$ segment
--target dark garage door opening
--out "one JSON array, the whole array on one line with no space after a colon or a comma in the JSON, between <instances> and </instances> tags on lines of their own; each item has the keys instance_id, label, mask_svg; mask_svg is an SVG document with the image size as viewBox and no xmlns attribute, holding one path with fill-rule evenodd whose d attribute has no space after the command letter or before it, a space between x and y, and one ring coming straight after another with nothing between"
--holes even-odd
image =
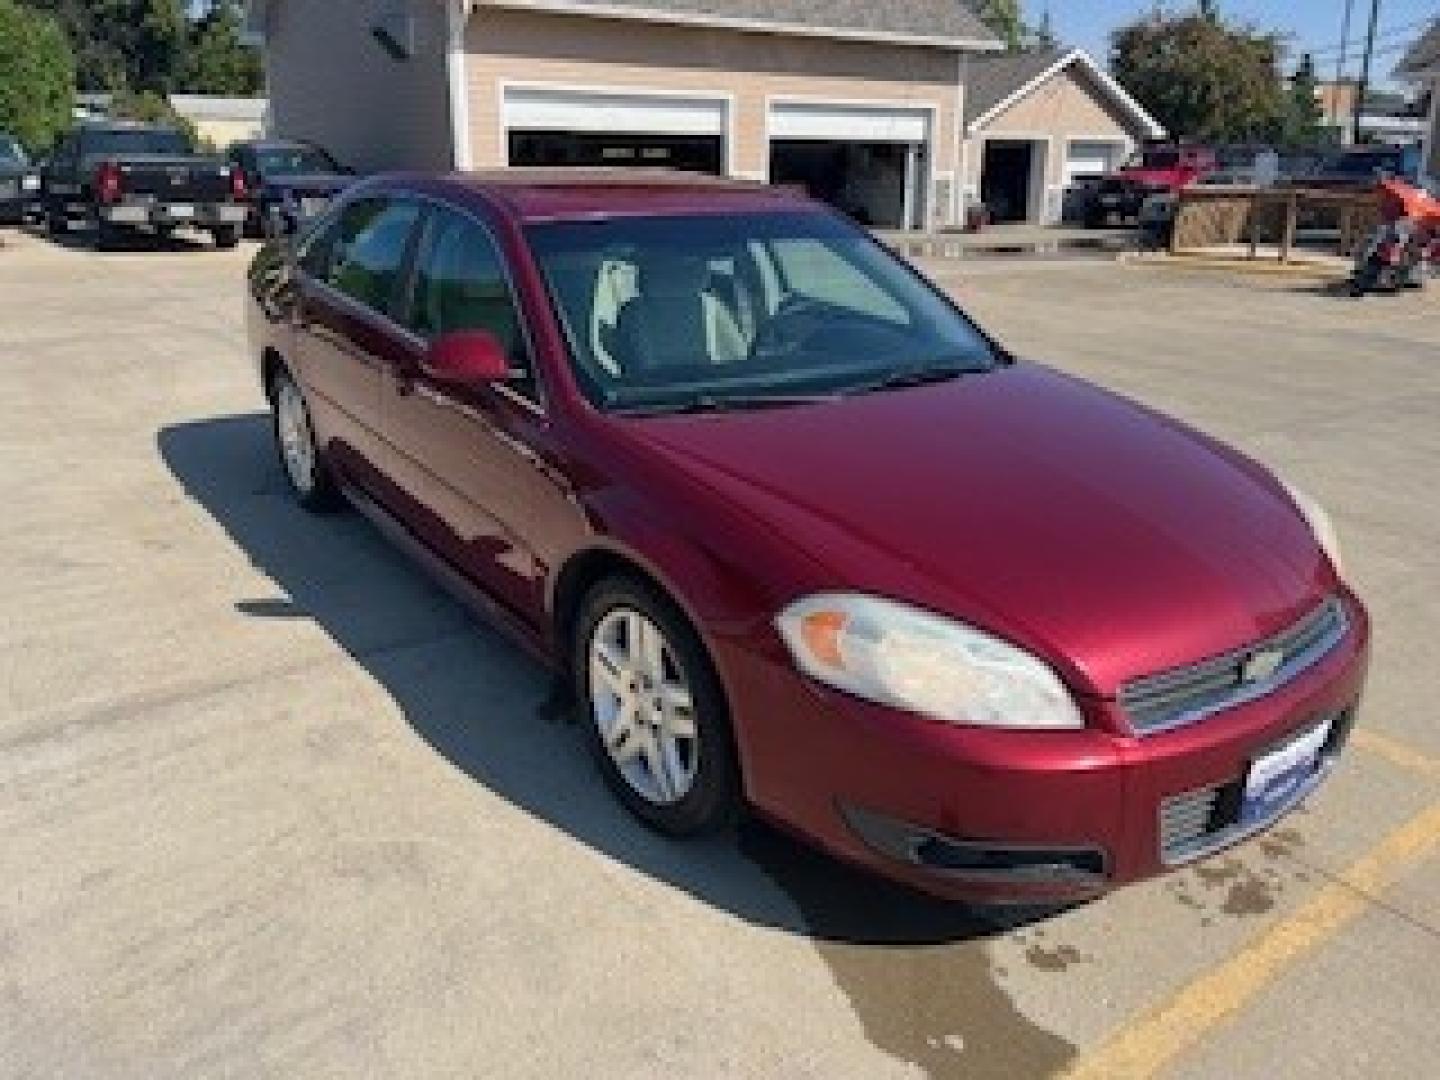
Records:
<instances>
[{"instance_id":1,"label":"dark garage door opening","mask_svg":"<svg viewBox=\"0 0 1440 1080\"><path fill-rule=\"evenodd\" d=\"M720 136L628 133L538 131L511 130L508 139L509 163L514 166L627 167L669 168L719 175L723 167L723 145Z\"/></svg>"},{"instance_id":2,"label":"dark garage door opening","mask_svg":"<svg viewBox=\"0 0 1440 1080\"><path fill-rule=\"evenodd\" d=\"M844 143L804 140L777 140L771 145L771 183L803 187L811 196L830 203L867 228L902 229L913 226L906 218L917 192L907 193L907 186L918 188L918 178L924 176L922 145L903 143Z\"/></svg>"},{"instance_id":3,"label":"dark garage door opening","mask_svg":"<svg viewBox=\"0 0 1440 1080\"><path fill-rule=\"evenodd\" d=\"M1034 165L1034 144L1029 142L1009 141L989 141L985 143L981 187L981 198L994 220L1002 222L1022 222L1030 218L1031 188Z\"/></svg>"}]
</instances>

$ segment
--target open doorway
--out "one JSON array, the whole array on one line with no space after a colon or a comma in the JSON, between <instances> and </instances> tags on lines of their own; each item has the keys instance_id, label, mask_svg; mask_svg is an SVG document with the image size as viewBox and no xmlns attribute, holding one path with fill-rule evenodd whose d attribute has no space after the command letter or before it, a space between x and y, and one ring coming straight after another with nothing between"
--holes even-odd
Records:
<instances>
[{"instance_id":1,"label":"open doorway","mask_svg":"<svg viewBox=\"0 0 1440 1080\"><path fill-rule=\"evenodd\" d=\"M981 197L993 220L999 222L1023 222L1038 219L1037 175L1043 164L1043 157L1034 141L1014 140L987 140L984 146L981 182Z\"/></svg>"},{"instance_id":2,"label":"open doorway","mask_svg":"<svg viewBox=\"0 0 1440 1080\"><path fill-rule=\"evenodd\" d=\"M862 143L812 140L778 140L771 143L771 183L803 187L812 196L836 206L864 227L883 229L910 229L922 227L925 166L925 146L918 144L891 142Z\"/></svg>"}]
</instances>

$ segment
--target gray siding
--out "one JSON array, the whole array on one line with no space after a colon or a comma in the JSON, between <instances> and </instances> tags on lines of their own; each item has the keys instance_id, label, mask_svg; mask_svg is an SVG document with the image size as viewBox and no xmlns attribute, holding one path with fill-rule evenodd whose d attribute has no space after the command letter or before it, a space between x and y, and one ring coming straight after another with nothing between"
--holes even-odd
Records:
<instances>
[{"instance_id":1,"label":"gray siding","mask_svg":"<svg viewBox=\"0 0 1440 1080\"><path fill-rule=\"evenodd\" d=\"M341 160L363 171L398 169L444 169L453 163L445 55L448 35L444 5L436 0L409 0L408 4L385 0L272 0L265 17L266 65L274 135L280 137L312 140L323 145ZM396 60L377 43L370 29L387 14L408 9L414 51L410 59Z\"/></svg>"}]
</instances>

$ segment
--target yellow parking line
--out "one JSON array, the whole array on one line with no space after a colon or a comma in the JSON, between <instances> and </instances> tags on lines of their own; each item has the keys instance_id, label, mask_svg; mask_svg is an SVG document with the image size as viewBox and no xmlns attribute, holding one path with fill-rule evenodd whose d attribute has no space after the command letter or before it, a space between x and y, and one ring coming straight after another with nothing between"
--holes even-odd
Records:
<instances>
[{"instance_id":1,"label":"yellow parking line","mask_svg":"<svg viewBox=\"0 0 1440 1080\"><path fill-rule=\"evenodd\" d=\"M1440 779L1440 760L1403 743L1366 728L1357 728L1351 735L1352 744L1401 768Z\"/></svg>"},{"instance_id":2,"label":"yellow parking line","mask_svg":"<svg viewBox=\"0 0 1440 1080\"><path fill-rule=\"evenodd\" d=\"M1232 958L1188 985L1169 1001L1129 1025L1066 1073L1071 1080L1107 1080L1152 1076L1266 988L1288 967L1327 941L1365 911L1369 901L1440 846L1440 805L1439 801L1388 836L1291 915L1276 924Z\"/></svg>"}]
</instances>

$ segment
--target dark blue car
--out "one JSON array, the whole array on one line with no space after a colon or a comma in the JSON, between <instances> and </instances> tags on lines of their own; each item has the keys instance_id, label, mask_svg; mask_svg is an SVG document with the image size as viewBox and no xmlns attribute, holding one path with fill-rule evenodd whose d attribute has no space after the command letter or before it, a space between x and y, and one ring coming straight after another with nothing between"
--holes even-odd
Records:
<instances>
[{"instance_id":1,"label":"dark blue car","mask_svg":"<svg viewBox=\"0 0 1440 1080\"><path fill-rule=\"evenodd\" d=\"M301 223L325 210L333 198L356 180L354 171L336 162L332 156L318 146L298 141L265 140L237 143L231 146L226 156L243 173L250 196L252 209L245 232L254 239L293 232Z\"/></svg>"}]
</instances>

